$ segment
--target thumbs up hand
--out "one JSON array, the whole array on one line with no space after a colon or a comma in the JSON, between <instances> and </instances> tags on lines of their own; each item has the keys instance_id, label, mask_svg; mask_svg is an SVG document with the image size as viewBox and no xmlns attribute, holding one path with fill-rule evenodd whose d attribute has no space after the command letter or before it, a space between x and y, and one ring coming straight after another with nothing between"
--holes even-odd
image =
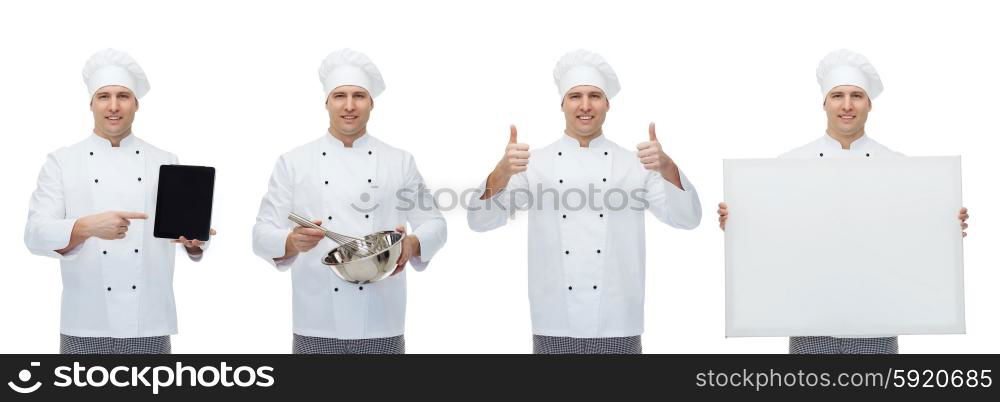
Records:
<instances>
[{"instance_id":1,"label":"thumbs up hand","mask_svg":"<svg viewBox=\"0 0 1000 402\"><path fill-rule=\"evenodd\" d=\"M663 173L664 168L670 168L673 164L671 158L664 153L657 139L655 131L655 123L650 123L649 128L649 141L637 144L638 151L637 155L645 169Z\"/></svg>"},{"instance_id":2,"label":"thumbs up hand","mask_svg":"<svg viewBox=\"0 0 1000 402\"><path fill-rule=\"evenodd\" d=\"M514 175L526 171L530 155L528 144L522 144L517 142L517 130L515 126L511 124L509 141L506 147L504 155L500 162L497 165L494 171L497 175L497 179L507 182Z\"/></svg>"},{"instance_id":3,"label":"thumbs up hand","mask_svg":"<svg viewBox=\"0 0 1000 402\"><path fill-rule=\"evenodd\" d=\"M485 191L480 199L484 200L490 198L498 192L506 187L512 177L516 174L526 171L530 155L528 144L517 143L517 130L515 126L511 124L509 140L502 158L488 177Z\"/></svg>"},{"instance_id":4,"label":"thumbs up hand","mask_svg":"<svg viewBox=\"0 0 1000 402\"><path fill-rule=\"evenodd\" d=\"M683 189L680 183L679 171L676 165L673 161L663 150L657 138L655 130L655 123L650 122L648 131L649 135L649 141L643 142L637 145L637 156L645 169L657 172L661 174L663 178L672 183L679 188Z\"/></svg>"}]
</instances>

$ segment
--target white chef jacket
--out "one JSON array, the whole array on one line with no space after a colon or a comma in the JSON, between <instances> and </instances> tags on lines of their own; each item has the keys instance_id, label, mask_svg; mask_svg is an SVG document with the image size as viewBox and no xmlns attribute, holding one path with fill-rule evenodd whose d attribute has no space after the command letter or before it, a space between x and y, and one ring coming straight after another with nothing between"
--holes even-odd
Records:
<instances>
[{"instance_id":1,"label":"white chef jacket","mask_svg":"<svg viewBox=\"0 0 1000 402\"><path fill-rule=\"evenodd\" d=\"M422 271L445 242L447 234L446 224L429 191L417 191L425 185L411 154L390 146L367 134L355 140L350 148L327 132L320 138L282 155L275 165L266 194L262 200L253 233L253 248L255 253L282 271L291 269L293 289L293 332L298 335L344 339L363 339L398 336L404 333L406 298L406 271L377 282L361 285L345 282L320 260L338 244L326 237L310 251L275 262L284 255L286 238L296 224L286 219L290 211L311 219L321 219L324 227L344 235L359 237L378 231L393 230L396 226L410 223L421 244L421 255L409 260L416 270Z\"/></svg>"},{"instance_id":2,"label":"white chef jacket","mask_svg":"<svg viewBox=\"0 0 1000 402\"><path fill-rule=\"evenodd\" d=\"M120 147L112 147L109 141L92 134L86 140L50 153L39 175L37 188L32 195L24 237L26 246L32 253L59 259L63 284L60 333L73 336L121 338L163 336L177 333L176 312L172 283L176 245L167 239L154 238L153 231L159 169L161 165L179 163L176 156L153 146L131 134L121 140ZM77 218L107 211L143 212L149 216L146 220L132 220L124 239L108 240L91 237L64 255L54 252L68 245Z\"/></svg>"},{"instance_id":3,"label":"white chef jacket","mask_svg":"<svg viewBox=\"0 0 1000 402\"><path fill-rule=\"evenodd\" d=\"M644 307L645 253L644 211L648 208L658 220L677 228L694 229L701 220L701 205L694 186L681 174L682 190L667 181L658 173L644 169L635 151L625 149L602 136L593 139L587 147L581 147L577 140L565 135L553 144L532 152L528 170L513 176L505 189L486 200L478 199L485 189L485 180L469 204L468 221L473 231L487 231L505 225L512 212L497 206L511 206L529 210L528 256L529 288L533 333L537 335L585 338L634 336L643 333ZM592 188L601 191L590 197L584 197ZM586 198L593 204L580 207ZM556 204L556 197L567 200Z\"/></svg>"},{"instance_id":4,"label":"white chef jacket","mask_svg":"<svg viewBox=\"0 0 1000 402\"><path fill-rule=\"evenodd\" d=\"M843 149L841 144L828 134L824 134L821 138L779 156L779 158L870 158L903 157L903 154L893 151L869 138L867 135L863 135L849 145L849 149ZM894 335L880 335L863 337L849 336L842 336L836 338L859 338L888 337Z\"/></svg>"}]
</instances>

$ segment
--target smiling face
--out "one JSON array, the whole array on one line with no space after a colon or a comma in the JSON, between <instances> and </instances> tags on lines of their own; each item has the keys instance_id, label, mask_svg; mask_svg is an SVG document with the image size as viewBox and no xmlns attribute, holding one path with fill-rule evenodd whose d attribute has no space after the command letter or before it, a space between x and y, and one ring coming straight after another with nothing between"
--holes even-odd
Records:
<instances>
[{"instance_id":1,"label":"smiling face","mask_svg":"<svg viewBox=\"0 0 1000 402\"><path fill-rule=\"evenodd\" d=\"M101 137L113 140L123 138L130 133L135 114L138 109L137 100L131 90L122 86L106 86L99 89L92 98L90 106L94 119L94 132Z\"/></svg>"},{"instance_id":2,"label":"smiling face","mask_svg":"<svg viewBox=\"0 0 1000 402\"><path fill-rule=\"evenodd\" d=\"M604 93L599 87L583 85L574 87L567 92L563 99L562 108L566 122L566 133L576 138L587 138L596 136L601 134L606 115L610 107L609 102Z\"/></svg>"},{"instance_id":3,"label":"smiling face","mask_svg":"<svg viewBox=\"0 0 1000 402\"><path fill-rule=\"evenodd\" d=\"M337 134L347 137L354 137L365 133L370 113L374 106L373 101L366 89L356 86L345 85L336 88L330 92L326 102L326 108L329 114L331 133Z\"/></svg>"},{"instance_id":4,"label":"smiling face","mask_svg":"<svg viewBox=\"0 0 1000 402\"><path fill-rule=\"evenodd\" d=\"M828 93L823 104L828 120L828 132L832 135L848 138L860 137L864 132L865 123L872 106L871 101L866 92L859 87L848 85L833 87Z\"/></svg>"}]
</instances>

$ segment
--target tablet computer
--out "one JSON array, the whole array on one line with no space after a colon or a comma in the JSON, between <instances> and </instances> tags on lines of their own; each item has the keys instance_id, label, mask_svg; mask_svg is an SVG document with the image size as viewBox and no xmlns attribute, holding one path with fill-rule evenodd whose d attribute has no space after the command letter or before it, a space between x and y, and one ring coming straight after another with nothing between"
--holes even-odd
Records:
<instances>
[{"instance_id":1,"label":"tablet computer","mask_svg":"<svg viewBox=\"0 0 1000 402\"><path fill-rule=\"evenodd\" d=\"M178 165L160 165L154 222L154 236L158 238L177 239L182 236L189 240L194 239L205 241L209 239L212 211L215 175L214 167Z\"/></svg>"}]
</instances>

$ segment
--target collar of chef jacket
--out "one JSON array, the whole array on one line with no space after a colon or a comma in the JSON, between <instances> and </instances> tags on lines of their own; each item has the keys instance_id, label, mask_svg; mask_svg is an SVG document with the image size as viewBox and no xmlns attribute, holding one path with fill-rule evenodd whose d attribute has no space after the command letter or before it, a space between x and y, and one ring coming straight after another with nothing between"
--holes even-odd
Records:
<instances>
[{"instance_id":1,"label":"collar of chef jacket","mask_svg":"<svg viewBox=\"0 0 1000 402\"><path fill-rule=\"evenodd\" d=\"M560 138L559 143L562 146L572 148L582 148L578 140L564 133L564 135ZM591 140L588 147L591 148L605 148L609 147L609 142L603 134L602 134Z\"/></svg>"},{"instance_id":2,"label":"collar of chef jacket","mask_svg":"<svg viewBox=\"0 0 1000 402\"><path fill-rule=\"evenodd\" d=\"M44 168L30 209L39 216L48 216L49 220L39 219L33 224L47 226L58 220L74 220L80 217L112 210L144 212L150 216L148 220L132 220L126 238L118 240L89 239L64 256L59 256L63 283L60 332L66 335L96 337L132 337L161 336L176 333L176 317L172 285L175 246L167 240L152 236L159 165L178 163L175 156L151 146L131 134L122 140L119 147L112 147L110 142L92 133L86 140L52 153L50 160L59 166L53 170ZM39 233L55 233L42 228ZM42 239L31 241L49 243Z\"/></svg>"},{"instance_id":3,"label":"collar of chef jacket","mask_svg":"<svg viewBox=\"0 0 1000 402\"><path fill-rule=\"evenodd\" d=\"M122 139L119 144L119 147L113 147L113 146L110 140L103 138L94 133L88 138L96 146L102 148L119 148L125 150L134 150L138 148L140 141L135 137L134 133L131 133Z\"/></svg>"},{"instance_id":4,"label":"collar of chef jacket","mask_svg":"<svg viewBox=\"0 0 1000 402\"><path fill-rule=\"evenodd\" d=\"M352 144L351 148L364 149L370 149L372 144L372 137L366 132L356 139ZM335 148L345 149L349 149L344 143L328 132L323 137L329 145Z\"/></svg>"},{"instance_id":5,"label":"collar of chef jacket","mask_svg":"<svg viewBox=\"0 0 1000 402\"><path fill-rule=\"evenodd\" d=\"M866 133L849 145L849 149L843 149L840 143L828 134L824 134L822 137L810 143L781 155L782 158L861 158L884 157L898 157L903 155L888 148L871 139Z\"/></svg>"},{"instance_id":6,"label":"collar of chef jacket","mask_svg":"<svg viewBox=\"0 0 1000 402\"><path fill-rule=\"evenodd\" d=\"M853 142L848 146L848 150L858 150L864 148L870 142L870 138L867 135L863 134L858 139ZM828 134L821 136L821 140L822 140L825 147L829 148L838 149L843 149L841 143Z\"/></svg>"}]
</instances>

